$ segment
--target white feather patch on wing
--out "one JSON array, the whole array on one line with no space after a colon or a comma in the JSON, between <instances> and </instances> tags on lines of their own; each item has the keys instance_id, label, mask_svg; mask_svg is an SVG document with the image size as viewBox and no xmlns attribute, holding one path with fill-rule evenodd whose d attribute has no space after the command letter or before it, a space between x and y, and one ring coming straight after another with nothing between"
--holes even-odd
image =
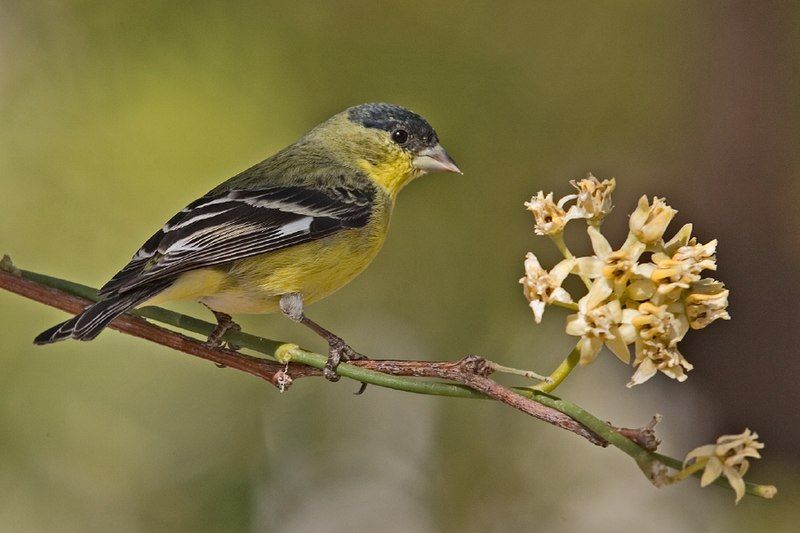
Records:
<instances>
[{"instance_id":1,"label":"white feather patch on wing","mask_svg":"<svg viewBox=\"0 0 800 533\"><path fill-rule=\"evenodd\" d=\"M280 226L279 230L280 234L285 236L290 235L296 233L309 231L310 226L314 219L310 216L305 217Z\"/></svg>"}]
</instances>

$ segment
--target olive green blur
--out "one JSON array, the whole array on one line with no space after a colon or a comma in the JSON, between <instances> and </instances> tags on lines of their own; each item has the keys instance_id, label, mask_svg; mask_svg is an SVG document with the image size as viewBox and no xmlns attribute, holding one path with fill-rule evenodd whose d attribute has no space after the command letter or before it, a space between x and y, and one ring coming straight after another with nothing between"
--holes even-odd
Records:
<instances>
[{"instance_id":1,"label":"olive green blur","mask_svg":"<svg viewBox=\"0 0 800 533\"><path fill-rule=\"evenodd\" d=\"M254 378L107 330L93 342L34 347L31 338L67 315L13 295L0 295L0 531L279 531L617 531L622 523L650 531L789 531L798 524L800 361L794 332L800 294L796 273L800 251L800 107L800 7L786 2L420 2L36 2L0 1L0 249L22 267L98 287L126 263L133 251L173 213L220 182L282 148L334 113L360 102L387 101L408 107L429 120L465 175L433 174L408 185L398 201L387 243L372 265L350 285L306 311L361 352L374 356L441 359L476 353L509 365L549 373L572 348L563 328L566 311L551 308L537 327L517 282L527 250L552 266L559 256L545 239L533 236L532 218L521 204L540 189L568 194L567 180L593 174L617 179L616 207L603 227L615 245L623 241L627 218L640 194L664 196L679 212L669 232L691 221L701 242L719 238L717 277L731 289L731 320L688 335L681 350L696 367L682 385L659 375L632 391L624 387L632 371L607 353L569 377L557 392L620 425L642 425L657 411L666 417L659 427L664 452L677 457L723 433L756 430L767 445L746 478L779 486L776 501L747 497L735 507L732 492L691 481L661 490L651 487L629 458L490 402L414 396L373 387L358 398L354 381L301 380L285 395ZM325 350L322 341L279 315L241 319L245 331ZM566 239L580 252L589 250L579 231L570 231ZM172 308L211 319L199 304L180 304Z\"/></svg>"}]
</instances>

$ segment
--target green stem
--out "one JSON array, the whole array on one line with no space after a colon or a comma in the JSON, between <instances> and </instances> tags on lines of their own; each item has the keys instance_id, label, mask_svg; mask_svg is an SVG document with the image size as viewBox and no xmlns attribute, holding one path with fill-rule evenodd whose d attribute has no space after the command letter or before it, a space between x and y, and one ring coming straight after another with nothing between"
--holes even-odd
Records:
<instances>
[{"instance_id":1,"label":"green stem","mask_svg":"<svg viewBox=\"0 0 800 533\"><path fill-rule=\"evenodd\" d=\"M542 382L532 387L532 389L543 392L549 393L556 389L578 364L580 359L580 347L576 346L568 355L550 375L550 382Z\"/></svg>"},{"instance_id":2,"label":"green stem","mask_svg":"<svg viewBox=\"0 0 800 533\"><path fill-rule=\"evenodd\" d=\"M660 460L654 454L645 450L613 429L609 424L595 417L576 404L541 391L531 391L532 398L538 402L567 414L601 437L633 458L644 471L643 465L649 465Z\"/></svg>"},{"instance_id":3,"label":"green stem","mask_svg":"<svg viewBox=\"0 0 800 533\"><path fill-rule=\"evenodd\" d=\"M613 429L610 425L589 413L579 406L540 390L514 387L515 392L568 415L634 459L652 482L659 482L659 476L666 477L658 469L663 465L679 471L683 466L680 460L645 450ZM422 380L413 378L390 375L343 363L337 367L337 373L354 380L406 392L461 398L486 399L484 395L463 385ZM147 307L133 312L138 315L203 335L208 335L214 329L214 324L161 308ZM49 287L94 301L98 299L96 289L87 286L29 271L18 271L22 277ZM275 360L275 351L285 343L241 332L228 332L224 338L240 346L249 348ZM327 360L327 356L297 348L291 352L293 362L305 364L317 368L323 368ZM768 485L760 485L746 482L746 493L766 498L774 496L776 489ZM553 374L558 373L561 366L568 366L576 348ZM719 478L715 484L730 487L725 478ZM559 382L570 372L565 369Z\"/></svg>"},{"instance_id":4,"label":"green stem","mask_svg":"<svg viewBox=\"0 0 800 533\"><path fill-rule=\"evenodd\" d=\"M704 469L708 462L708 458L700 458L693 463L689 466L684 468L670 478L671 482L678 482L684 479L689 476L700 472Z\"/></svg>"},{"instance_id":5,"label":"green stem","mask_svg":"<svg viewBox=\"0 0 800 533\"><path fill-rule=\"evenodd\" d=\"M540 374L530 370L519 369L502 365L495 362L490 362L491 368L496 372L504 373L522 376L531 379L544 382L551 382L551 378Z\"/></svg>"},{"instance_id":6,"label":"green stem","mask_svg":"<svg viewBox=\"0 0 800 533\"><path fill-rule=\"evenodd\" d=\"M552 305L564 308L570 310L574 311L578 311L579 307L577 303L571 302L567 303L558 301L554 301L550 304Z\"/></svg>"},{"instance_id":7,"label":"green stem","mask_svg":"<svg viewBox=\"0 0 800 533\"><path fill-rule=\"evenodd\" d=\"M562 232L556 234L550 235L551 240L552 240L558 249L567 260L575 257L571 252L566 244Z\"/></svg>"}]
</instances>

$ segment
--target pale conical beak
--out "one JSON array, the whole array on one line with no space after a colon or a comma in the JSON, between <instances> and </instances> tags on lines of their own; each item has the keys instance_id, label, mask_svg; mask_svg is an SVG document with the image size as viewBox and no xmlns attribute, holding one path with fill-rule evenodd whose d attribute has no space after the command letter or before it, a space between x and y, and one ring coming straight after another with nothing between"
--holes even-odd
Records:
<instances>
[{"instance_id":1,"label":"pale conical beak","mask_svg":"<svg viewBox=\"0 0 800 533\"><path fill-rule=\"evenodd\" d=\"M416 169L422 172L450 172L463 174L454 161L440 144L436 144L434 147L426 148L419 152L417 156L413 159L412 164Z\"/></svg>"}]
</instances>

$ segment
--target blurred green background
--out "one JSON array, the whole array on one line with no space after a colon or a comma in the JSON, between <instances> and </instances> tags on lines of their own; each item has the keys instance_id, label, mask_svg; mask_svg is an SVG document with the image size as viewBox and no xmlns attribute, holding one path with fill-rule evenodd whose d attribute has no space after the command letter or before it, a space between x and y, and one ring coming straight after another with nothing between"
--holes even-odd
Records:
<instances>
[{"instance_id":1,"label":"blurred green background","mask_svg":"<svg viewBox=\"0 0 800 533\"><path fill-rule=\"evenodd\" d=\"M684 385L659 376L632 391L623 387L632 371L607 354L587 369L579 369L558 391L619 425L642 425L655 411L666 415L659 429L665 452L678 456L722 434L753 428L766 440L765 458L753 465L750 480L777 484L781 492L772 503L748 498L734 508L732 492L691 483L659 490L652 488L628 458L489 402L419 397L371 387L363 397L352 396L357 384L305 380L283 395L258 380L111 331L94 341L33 348L32 337L66 315L8 293L0 294L0 531L49 531L616 531L624 524L646 531L790 531L797 525L800 354L797 347L800 141L800 8L792 2L343 2L18 2L0 1L0 252L9 253L19 266L99 287L166 218L217 183L281 148L333 113L364 101L392 101L427 116L466 175L427 176L403 192L387 244L373 265L347 288L309 311L367 355L440 359L478 353L507 364L549 372L570 347L558 308L536 328L518 284L524 254L531 249L550 265L558 258L547 242L535 239L523 202L539 189L568 193L567 180L591 172L618 180L617 207L605 228L619 244L638 195L663 195L680 211L674 226L691 220L701 240L720 239L718 276L730 286L732 320L688 335L683 351L696 367ZM323 349L318 340L281 317L245 317L246 330ZM199 305L176 308L209 318ZM570 234L576 250L586 242Z\"/></svg>"}]
</instances>

